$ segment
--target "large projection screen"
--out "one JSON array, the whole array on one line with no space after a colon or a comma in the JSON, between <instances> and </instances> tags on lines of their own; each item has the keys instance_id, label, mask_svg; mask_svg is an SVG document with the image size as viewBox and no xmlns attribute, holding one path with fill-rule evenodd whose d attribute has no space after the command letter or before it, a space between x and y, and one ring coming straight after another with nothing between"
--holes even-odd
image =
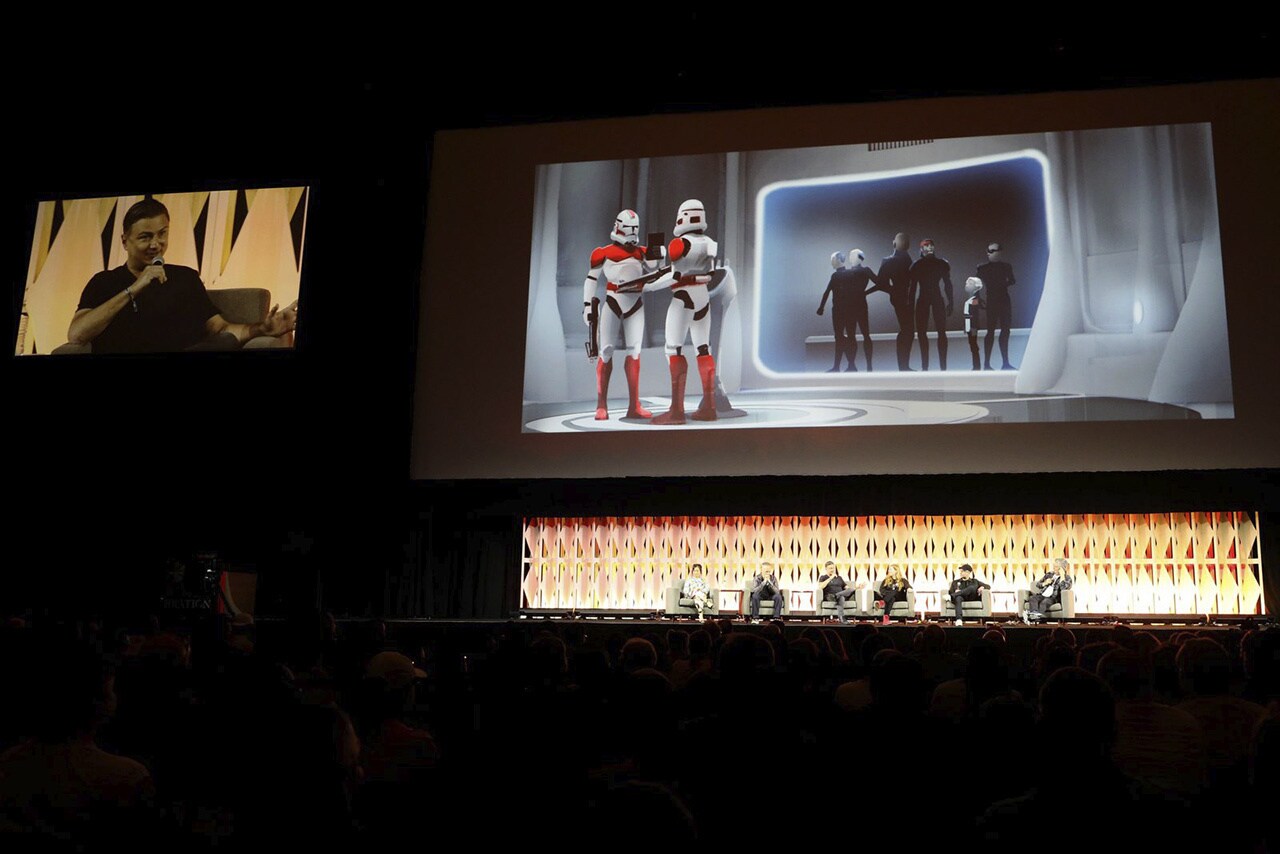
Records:
<instances>
[{"instance_id":1,"label":"large projection screen","mask_svg":"<svg viewBox=\"0 0 1280 854\"><path fill-rule=\"evenodd\" d=\"M1265 467L1278 462L1266 347L1273 273L1265 247L1278 222L1271 201L1280 187L1267 145L1277 132L1277 84L1270 81L1122 91L957 99L643 118L441 133L435 141L423 275L411 475L424 479L713 475L1009 472ZM907 234L907 267L923 260L922 239L933 240L931 266L922 265L905 324L893 285L816 310L825 289L881 270L896 233ZM634 412L671 410L676 373L683 372L685 423L656 424ZM587 358L583 301L598 297L600 360ZM678 235L677 211L691 198L701 203L699 228ZM634 211L637 236L611 240L620 211ZM989 260L1004 260L1016 278L1002 283ZM713 258L689 274L688 261L709 246ZM965 282L982 276L992 284L972 295Z\"/></svg>"}]
</instances>

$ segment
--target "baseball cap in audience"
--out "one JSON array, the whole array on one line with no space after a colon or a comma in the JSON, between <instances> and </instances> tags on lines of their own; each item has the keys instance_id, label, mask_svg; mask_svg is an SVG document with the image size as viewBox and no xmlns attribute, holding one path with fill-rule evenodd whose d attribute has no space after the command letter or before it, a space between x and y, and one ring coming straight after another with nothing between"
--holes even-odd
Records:
<instances>
[{"instance_id":1,"label":"baseball cap in audience","mask_svg":"<svg viewBox=\"0 0 1280 854\"><path fill-rule=\"evenodd\" d=\"M392 686L397 687L409 684L416 679L426 678L426 673L414 665L413 661L403 654L393 651L385 651L379 653L372 658L366 668L366 676L382 679Z\"/></svg>"}]
</instances>

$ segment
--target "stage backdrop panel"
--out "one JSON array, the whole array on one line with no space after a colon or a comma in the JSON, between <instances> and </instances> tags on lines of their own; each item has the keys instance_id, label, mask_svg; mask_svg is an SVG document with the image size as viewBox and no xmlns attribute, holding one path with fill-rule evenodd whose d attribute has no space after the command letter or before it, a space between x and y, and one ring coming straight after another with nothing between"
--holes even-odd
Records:
<instances>
[{"instance_id":1,"label":"stage backdrop panel","mask_svg":"<svg viewBox=\"0 0 1280 854\"><path fill-rule=\"evenodd\" d=\"M973 564L977 577L992 585L995 612L1013 613L1018 589L1029 589L1059 556L1070 561L1077 614L1245 615L1265 613L1257 516L1247 512L906 516L733 516L533 517L524 519L521 608L578 609L662 609L667 588L680 585L690 564L700 562L713 589L742 589L763 561L774 563L784 589L815 590L824 562L833 560L854 584L876 585L890 563L900 566L916 591L917 608L932 612L940 610L941 596L961 563Z\"/></svg>"}]
</instances>

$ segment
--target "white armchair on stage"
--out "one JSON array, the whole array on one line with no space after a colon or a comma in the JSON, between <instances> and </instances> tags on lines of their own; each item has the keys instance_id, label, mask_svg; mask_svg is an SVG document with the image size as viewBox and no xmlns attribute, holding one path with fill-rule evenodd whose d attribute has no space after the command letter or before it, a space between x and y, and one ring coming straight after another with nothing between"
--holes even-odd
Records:
<instances>
[{"instance_id":1,"label":"white armchair on stage","mask_svg":"<svg viewBox=\"0 0 1280 854\"><path fill-rule=\"evenodd\" d=\"M693 600L682 596L682 586L668 586L665 591L665 609L664 614L669 617L690 616L696 616L698 612ZM704 615L718 615L720 598L718 588L709 588L709 601L704 610Z\"/></svg>"},{"instance_id":2,"label":"white armchair on stage","mask_svg":"<svg viewBox=\"0 0 1280 854\"><path fill-rule=\"evenodd\" d=\"M876 596L876 591L870 588L859 589L857 596L859 615L867 617L882 617L884 613L883 601ZM913 618L916 611L916 597L914 588L908 588L904 598L895 601L890 612L889 617Z\"/></svg>"},{"instance_id":3,"label":"white armchair on stage","mask_svg":"<svg viewBox=\"0 0 1280 854\"><path fill-rule=\"evenodd\" d=\"M983 587L980 591L980 599L962 602L963 613L958 617L965 619L990 618L993 612L992 603L992 589ZM957 619L954 604L947 594L947 590L943 588L940 592L941 602L942 602L940 611L942 619Z\"/></svg>"},{"instance_id":4,"label":"white armchair on stage","mask_svg":"<svg viewBox=\"0 0 1280 854\"><path fill-rule=\"evenodd\" d=\"M1071 587L1060 591L1059 600L1050 606L1044 615L1045 619L1065 620L1074 619L1076 615L1074 603L1074 591ZM1028 600L1032 591L1028 589L1018 589L1016 595L1017 613L1021 614L1026 609Z\"/></svg>"}]
</instances>

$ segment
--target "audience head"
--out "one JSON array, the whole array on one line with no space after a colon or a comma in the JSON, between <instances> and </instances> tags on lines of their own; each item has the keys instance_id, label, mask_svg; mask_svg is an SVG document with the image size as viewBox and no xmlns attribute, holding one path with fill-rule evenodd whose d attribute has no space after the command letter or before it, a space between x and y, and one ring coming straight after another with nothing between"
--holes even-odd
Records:
<instances>
[{"instance_id":1,"label":"audience head","mask_svg":"<svg viewBox=\"0 0 1280 854\"><path fill-rule=\"evenodd\" d=\"M1074 649L1077 646L1075 634L1069 629L1064 626L1057 626L1052 631L1050 635L1051 642L1063 644Z\"/></svg>"},{"instance_id":2,"label":"audience head","mask_svg":"<svg viewBox=\"0 0 1280 854\"><path fill-rule=\"evenodd\" d=\"M1135 633L1133 637L1133 645L1131 648L1145 656L1150 656L1157 649L1161 646L1159 639L1149 631Z\"/></svg>"},{"instance_id":3,"label":"audience head","mask_svg":"<svg viewBox=\"0 0 1280 854\"><path fill-rule=\"evenodd\" d=\"M1133 700L1144 698L1150 694L1150 669L1141 654L1122 647L1111 650L1101 657L1097 665L1097 674L1110 689L1117 700Z\"/></svg>"},{"instance_id":4,"label":"audience head","mask_svg":"<svg viewBox=\"0 0 1280 854\"><path fill-rule=\"evenodd\" d=\"M894 644L887 634L878 632L869 634L863 639L859 649L859 659L858 663L864 667L869 667L879 653L885 650L894 650Z\"/></svg>"},{"instance_id":5,"label":"audience head","mask_svg":"<svg viewBox=\"0 0 1280 854\"><path fill-rule=\"evenodd\" d=\"M414 703L416 680L426 678L426 673L415 665L411 659L401 653L393 651L383 651L372 657L366 666L365 673L371 690L379 694L378 707L382 717L396 717L402 714Z\"/></svg>"},{"instance_id":6,"label":"audience head","mask_svg":"<svg viewBox=\"0 0 1280 854\"><path fill-rule=\"evenodd\" d=\"M638 670L655 668L657 664L657 652L652 643L645 638L629 638L623 645L620 660L622 670L626 673L632 673Z\"/></svg>"},{"instance_id":7,"label":"audience head","mask_svg":"<svg viewBox=\"0 0 1280 854\"><path fill-rule=\"evenodd\" d=\"M1055 749L1063 755L1084 760L1089 758L1102 759L1108 756L1115 737L1115 706L1112 694L1102 680L1093 674L1076 667L1065 667L1052 674L1045 682L1040 692L1040 724L1045 735L1051 735L1055 742Z\"/></svg>"},{"instance_id":8,"label":"audience head","mask_svg":"<svg viewBox=\"0 0 1280 854\"><path fill-rule=\"evenodd\" d=\"M677 629L672 629L667 631L666 638L667 647L672 658L682 658L687 656L689 651L689 635L686 631Z\"/></svg>"},{"instance_id":9,"label":"audience head","mask_svg":"<svg viewBox=\"0 0 1280 854\"><path fill-rule=\"evenodd\" d=\"M822 640L822 646L818 649L827 651L834 660L842 662L847 660L848 656L841 635L833 629L828 628L821 631L820 636Z\"/></svg>"},{"instance_id":10,"label":"audience head","mask_svg":"<svg viewBox=\"0 0 1280 854\"><path fill-rule=\"evenodd\" d=\"M869 677L872 700L876 707L895 716L911 716L924 712L925 686L922 666L918 661L893 650L881 650L872 661Z\"/></svg>"},{"instance_id":11,"label":"audience head","mask_svg":"<svg viewBox=\"0 0 1280 854\"><path fill-rule=\"evenodd\" d=\"M1104 655L1119 647L1115 643L1107 641L1088 644L1078 650L1076 656L1076 665L1082 669L1092 673L1096 673L1098 663Z\"/></svg>"},{"instance_id":12,"label":"audience head","mask_svg":"<svg viewBox=\"0 0 1280 854\"><path fill-rule=\"evenodd\" d=\"M1040 662L1040 674L1042 679L1046 678L1057 670L1075 665L1075 653L1073 648L1062 643L1050 642L1044 649Z\"/></svg>"},{"instance_id":13,"label":"audience head","mask_svg":"<svg viewBox=\"0 0 1280 854\"><path fill-rule=\"evenodd\" d=\"M710 654L713 642L711 633L704 628L696 630L689 636L688 649L690 656L694 658L703 658Z\"/></svg>"},{"instance_id":14,"label":"audience head","mask_svg":"<svg viewBox=\"0 0 1280 854\"><path fill-rule=\"evenodd\" d=\"M760 635L745 633L734 633L726 638L719 652L719 669L723 679L740 682L752 679L772 670L775 664L774 647Z\"/></svg>"},{"instance_id":15,"label":"audience head","mask_svg":"<svg viewBox=\"0 0 1280 854\"><path fill-rule=\"evenodd\" d=\"M1216 641L1200 638L1192 638L1182 644L1176 659L1180 685L1183 691L1198 696L1216 696L1228 693L1232 676L1232 668L1230 659L1223 648Z\"/></svg>"},{"instance_id":16,"label":"audience head","mask_svg":"<svg viewBox=\"0 0 1280 854\"><path fill-rule=\"evenodd\" d=\"M937 655L942 653L946 646L946 634L944 629L936 623L929 623L918 634L920 641L919 653L927 655Z\"/></svg>"}]
</instances>

